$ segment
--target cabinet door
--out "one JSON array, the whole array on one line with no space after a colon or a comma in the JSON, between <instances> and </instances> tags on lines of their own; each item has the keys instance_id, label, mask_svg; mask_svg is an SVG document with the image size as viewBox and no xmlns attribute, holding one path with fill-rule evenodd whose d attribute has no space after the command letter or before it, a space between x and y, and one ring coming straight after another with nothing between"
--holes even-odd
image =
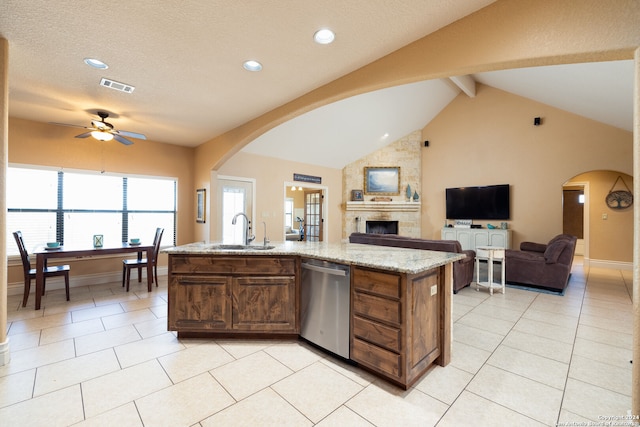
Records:
<instances>
[{"instance_id":1,"label":"cabinet door","mask_svg":"<svg viewBox=\"0 0 640 427\"><path fill-rule=\"evenodd\" d=\"M442 287L440 283L439 270L433 270L429 274L413 279L409 288L410 307L412 315L407 318L409 336L411 337L407 350L408 367L410 371L415 368L421 369L427 366L440 355L440 346L442 329L440 314Z\"/></svg>"},{"instance_id":2,"label":"cabinet door","mask_svg":"<svg viewBox=\"0 0 640 427\"><path fill-rule=\"evenodd\" d=\"M480 246L485 246L489 245L489 232L485 230L475 230L473 235L474 241L473 247L471 249L475 249Z\"/></svg>"},{"instance_id":3,"label":"cabinet door","mask_svg":"<svg viewBox=\"0 0 640 427\"><path fill-rule=\"evenodd\" d=\"M295 276L258 276L233 278L233 330L258 331L298 332L296 313Z\"/></svg>"},{"instance_id":4,"label":"cabinet door","mask_svg":"<svg viewBox=\"0 0 640 427\"><path fill-rule=\"evenodd\" d=\"M493 246L501 247L505 248L509 248L510 244L508 237L507 231L503 230L494 230L490 231L489 230L490 245Z\"/></svg>"},{"instance_id":5,"label":"cabinet door","mask_svg":"<svg viewBox=\"0 0 640 427\"><path fill-rule=\"evenodd\" d=\"M169 287L169 295L168 322L169 330L191 331L222 330L231 330L231 279L225 276L203 276L173 275L170 280Z\"/></svg>"},{"instance_id":6,"label":"cabinet door","mask_svg":"<svg viewBox=\"0 0 640 427\"><path fill-rule=\"evenodd\" d=\"M444 240L457 240L457 234L454 228L446 228L441 231L441 239Z\"/></svg>"},{"instance_id":7,"label":"cabinet door","mask_svg":"<svg viewBox=\"0 0 640 427\"><path fill-rule=\"evenodd\" d=\"M475 239L474 241L475 236L473 232L469 229L459 229L456 231L457 239L460 243L463 250L475 249Z\"/></svg>"}]
</instances>

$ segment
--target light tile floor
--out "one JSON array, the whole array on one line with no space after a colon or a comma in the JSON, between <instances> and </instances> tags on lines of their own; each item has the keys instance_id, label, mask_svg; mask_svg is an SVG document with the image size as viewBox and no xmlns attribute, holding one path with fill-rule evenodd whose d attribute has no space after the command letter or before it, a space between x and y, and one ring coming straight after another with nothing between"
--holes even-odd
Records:
<instances>
[{"instance_id":1,"label":"light tile floor","mask_svg":"<svg viewBox=\"0 0 640 427\"><path fill-rule=\"evenodd\" d=\"M411 389L403 391L353 366L347 365L302 342L238 340L178 339L174 333L166 331L167 301L166 277L160 278L160 288L148 293L139 284L126 294L118 283L72 288L70 303L65 301L62 290L51 290L43 299L43 310L33 311L33 295L26 310L20 307L20 296L8 297L8 329L12 361L0 369L0 426L258 426L554 426L563 422L599 422L599 416L625 415L631 406L632 307L632 272L584 268L578 258L564 297L511 288L490 297L486 289L466 288L453 297L453 357L449 367L435 367Z\"/></svg>"}]
</instances>

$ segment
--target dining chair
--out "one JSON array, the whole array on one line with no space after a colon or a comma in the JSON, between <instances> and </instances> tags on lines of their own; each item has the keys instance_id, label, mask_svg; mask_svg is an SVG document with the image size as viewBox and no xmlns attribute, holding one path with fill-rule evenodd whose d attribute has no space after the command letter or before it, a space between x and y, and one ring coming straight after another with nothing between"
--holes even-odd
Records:
<instances>
[{"instance_id":1,"label":"dining chair","mask_svg":"<svg viewBox=\"0 0 640 427\"><path fill-rule=\"evenodd\" d=\"M30 291L31 280L36 279L36 268L32 269L30 262L29 255L26 249L21 231L15 231L13 234L19 249L22 261L24 273L24 293L22 307L26 307ZM65 283L66 299L68 301L70 300L69 293L69 277L70 265L60 265L48 267L45 259L44 274L44 279L42 293L44 296L46 280L47 277L64 276Z\"/></svg>"},{"instance_id":2,"label":"dining chair","mask_svg":"<svg viewBox=\"0 0 640 427\"><path fill-rule=\"evenodd\" d=\"M138 258L134 259L123 259L123 277L122 286L126 286L126 291L129 292L130 282L130 277L131 269L138 269L138 281L141 282L141 278L142 268L147 266L148 260L145 258ZM153 276L152 279L152 284L155 279L156 288L158 287L157 268L157 260L160 248L160 245L164 229L162 228L157 228L153 242L154 249L153 250L153 259L149 261L152 263L155 278Z\"/></svg>"}]
</instances>

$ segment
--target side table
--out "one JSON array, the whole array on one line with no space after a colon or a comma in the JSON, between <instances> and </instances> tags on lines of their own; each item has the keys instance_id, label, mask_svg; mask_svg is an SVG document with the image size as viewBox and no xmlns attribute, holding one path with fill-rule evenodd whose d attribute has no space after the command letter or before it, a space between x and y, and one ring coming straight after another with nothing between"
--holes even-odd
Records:
<instances>
[{"instance_id":1,"label":"side table","mask_svg":"<svg viewBox=\"0 0 640 427\"><path fill-rule=\"evenodd\" d=\"M489 288L490 295L493 295L493 289L500 289L503 294L505 293L505 248L494 246L480 246L476 248L476 290L479 291L479 287L481 286ZM487 260L488 272L488 278L487 282L481 282L480 279L479 268L480 260ZM493 272L494 268L494 262L501 262L501 280L498 284L494 282Z\"/></svg>"}]
</instances>

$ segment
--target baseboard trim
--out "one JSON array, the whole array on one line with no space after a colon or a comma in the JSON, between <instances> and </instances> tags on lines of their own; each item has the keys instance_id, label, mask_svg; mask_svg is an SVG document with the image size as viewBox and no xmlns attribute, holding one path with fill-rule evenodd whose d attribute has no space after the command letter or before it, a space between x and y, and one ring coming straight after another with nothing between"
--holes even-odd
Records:
<instances>
[{"instance_id":1,"label":"baseboard trim","mask_svg":"<svg viewBox=\"0 0 640 427\"><path fill-rule=\"evenodd\" d=\"M7 337L5 342L0 343L0 366L3 366L7 365L10 361L9 341L9 337Z\"/></svg>"},{"instance_id":2,"label":"baseboard trim","mask_svg":"<svg viewBox=\"0 0 640 427\"><path fill-rule=\"evenodd\" d=\"M604 260L590 259L584 258L584 265L589 267L609 269L619 270L632 271L633 269L633 262L624 262L608 260Z\"/></svg>"},{"instance_id":3,"label":"baseboard trim","mask_svg":"<svg viewBox=\"0 0 640 427\"><path fill-rule=\"evenodd\" d=\"M69 283L70 289L85 286L104 284L118 282L122 282L122 271L112 272L75 276L71 272ZM61 276L47 279L46 286L46 290L64 289L64 280ZM7 295L22 295L24 291L24 282L18 282L16 283L9 283L7 287ZM158 267L158 276L167 275L168 271L168 267ZM35 290L35 280L32 280L31 289L32 295ZM146 269L143 269L142 279L146 281ZM137 278L137 272L131 275Z\"/></svg>"}]
</instances>

